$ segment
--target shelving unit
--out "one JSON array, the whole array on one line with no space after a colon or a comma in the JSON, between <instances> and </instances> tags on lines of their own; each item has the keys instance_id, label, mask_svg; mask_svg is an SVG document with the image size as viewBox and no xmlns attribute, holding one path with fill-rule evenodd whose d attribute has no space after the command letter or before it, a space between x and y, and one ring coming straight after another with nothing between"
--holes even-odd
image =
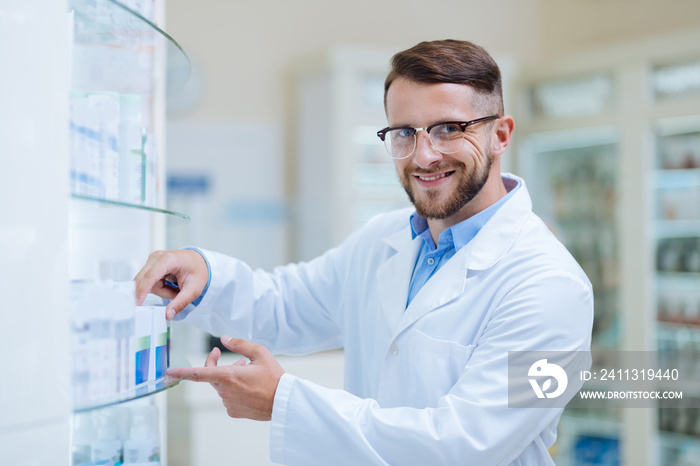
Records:
<instances>
[{"instance_id":1,"label":"shelving unit","mask_svg":"<svg viewBox=\"0 0 700 466\"><path fill-rule=\"evenodd\" d=\"M562 241L586 273L594 288L594 305L595 315L593 333L593 346L600 348L616 348L619 344L618 290L620 281L619 234L615 220L619 180L616 174L617 160L619 156L619 133L610 125L535 133L530 135L520 144L521 157L519 167L533 198L533 209L543 219L558 238Z\"/></svg>"},{"instance_id":2,"label":"shelving unit","mask_svg":"<svg viewBox=\"0 0 700 466\"><path fill-rule=\"evenodd\" d=\"M147 18L116 0L69 0L69 17L73 25L71 102L82 102L83 96L97 95L121 104L126 103L134 114L125 121L123 109L118 132L105 126L104 115L100 114L102 138L116 136L120 149L128 133L122 128L126 123L140 125L140 145L126 154L120 150L118 163L110 162L107 149L101 149L98 161L101 175L93 184L97 189L84 188L83 179L96 179L94 166L79 161L83 132L73 111L71 123L72 185L70 201L70 233L69 270L71 280L131 280L152 250L164 248L166 218L185 222L189 217L185 214L165 209L164 146L165 119L164 115L166 79L170 76L177 78L166 83L176 93L176 87L183 84L189 65L187 57L178 43L156 25L157 18ZM167 464L165 391L178 384L161 380L90 401L73 400L75 416L101 417L116 407L132 405L135 400L147 400L159 410L160 465ZM146 10L162 11L162 2L155 2ZM79 172L87 166L88 174Z\"/></svg>"},{"instance_id":3,"label":"shelving unit","mask_svg":"<svg viewBox=\"0 0 700 466\"><path fill-rule=\"evenodd\" d=\"M187 215L164 209L164 164L165 88L167 76L174 76L173 85L183 83L190 63L178 44L158 27L164 17L163 1L154 2L154 16L148 19L115 0L74 0L64 1L30 0L0 7L0 27L2 42L13 46L1 48L0 58L10 72L3 74L0 84L11 93L2 95L0 135L12 160L2 184L4 198L11 200L0 224L3 269L2 282L10 296L5 303L14 309L0 332L3 372L14 382L0 392L0 449L7 464L71 464L72 426L75 413L98 412L109 406L143 398L163 408L166 404L162 392L173 385L154 384L89 403L72 397L70 280L130 280L152 250L163 244L166 216L186 221ZM87 193L75 187L89 177L76 175L75 127L69 125L74 115L70 104L78 92L116 96L122 94L139 95L143 119L141 200L131 202L106 190ZM100 145L99 166L115 169L115 177L123 174L105 158L105 150ZM161 442L165 451L165 410L161 409ZM107 138L83 132L83 136L95 137L95 147ZM18 350L27 354L17 359Z\"/></svg>"},{"instance_id":4,"label":"shelving unit","mask_svg":"<svg viewBox=\"0 0 700 466\"><path fill-rule=\"evenodd\" d=\"M656 337L658 350L675 351L682 356L675 364L685 371L692 371L700 355L700 275L700 114L658 119L653 124L655 156L655 169L653 173L653 188L655 268L654 286L657 327ZM688 387L684 392L683 410L659 407L659 446L666 464L681 464L700 457L700 390L696 387ZM653 75L670 72L667 67L662 71L655 69Z\"/></svg>"},{"instance_id":5,"label":"shelving unit","mask_svg":"<svg viewBox=\"0 0 700 466\"><path fill-rule=\"evenodd\" d=\"M591 211L600 212L599 222L585 211L576 215L579 221L572 223L573 235L563 227L561 238L589 276L594 286L596 320L593 337L594 350L646 351L683 349L691 362L700 356L700 327L695 323L700 312L700 167L700 73L700 52L695 45L700 39L697 29L626 44L622 44L525 65L520 77L520 104L516 121L520 123L518 138L519 167L533 192L534 211L545 214L575 210L577 203L587 204ZM694 424L686 419L699 411L693 390L686 386L690 400L683 409L626 408L593 413L598 421L620 425L614 440L620 443L617 456L607 455L603 463L576 456L571 436L596 434L597 429L587 420L582 423L580 414L592 408L578 405L565 411L559 430L561 441L554 447L556 464L603 464L666 465L689 464L700 459L699 436L685 426L681 437L670 431L672 423ZM585 163L575 164L574 154L589 146L588 162L618 175L615 180L599 175L601 169L584 171ZM579 234L592 246L598 263L576 243ZM566 164L579 166L579 180L567 178ZM612 314L614 332L600 334L601 326ZM602 134L608 134L608 149L600 145ZM599 434L610 437L610 429L601 429ZM604 242L615 246L602 248ZM614 288L615 294L605 298Z\"/></svg>"}]
</instances>

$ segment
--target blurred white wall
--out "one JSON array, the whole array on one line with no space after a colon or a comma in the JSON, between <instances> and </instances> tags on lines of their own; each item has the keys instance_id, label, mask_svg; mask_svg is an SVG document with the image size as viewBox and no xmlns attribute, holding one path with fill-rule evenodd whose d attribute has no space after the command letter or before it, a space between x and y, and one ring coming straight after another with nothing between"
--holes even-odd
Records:
<instances>
[{"instance_id":1,"label":"blurred white wall","mask_svg":"<svg viewBox=\"0 0 700 466\"><path fill-rule=\"evenodd\" d=\"M700 27L700 3L696 0L508 0L442 0L438 2L383 0L328 1L324 0L271 0L267 2L208 0L197 2L186 0L167 0L167 30L178 40L201 67L205 86L201 101L186 117L212 117L281 120L287 112L286 72L295 59L312 51L340 44L386 47L401 50L423 40L450 38L471 40L485 47L493 54L525 60L545 54L558 54L613 42L626 41L691 27Z\"/></svg>"},{"instance_id":2,"label":"blurred white wall","mask_svg":"<svg viewBox=\"0 0 700 466\"><path fill-rule=\"evenodd\" d=\"M410 0L366 0L344 1L310 0L271 0L266 2L215 0L196 2L185 0L168 0L167 5L167 29L201 65L206 86L201 103L189 117L234 117L280 121L288 111L285 81L287 71L296 58L338 44L389 47L398 51L423 40L451 38L472 40L494 53L529 57L539 48L539 0L510 0L482 1L448 0L433 2Z\"/></svg>"},{"instance_id":3,"label":"blurred white wall","mask_svg":"<svg viewBox=\"0 0 700 466\"><path fill-rule=\"evenodd\" d=\"M541 0L538 14L540 22L541 55L560 55L575 51L588 49L617 42L627 42L666 34L689 28L700 28L700 2L694 0Z\"/></svg>"}]
</instances>

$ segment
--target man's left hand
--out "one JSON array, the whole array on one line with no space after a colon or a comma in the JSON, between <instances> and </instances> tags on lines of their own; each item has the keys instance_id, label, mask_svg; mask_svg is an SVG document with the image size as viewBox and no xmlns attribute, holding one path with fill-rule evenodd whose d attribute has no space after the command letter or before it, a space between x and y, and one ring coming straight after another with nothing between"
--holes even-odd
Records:
<instances>
[{"instance_id":1,"label":"man's left hand","mask_svg":"<svg viewBox=\"0 0 700 466\"><path fill-rule=\"evenodd\" d=\"M217 366L221 351L215 347L209 354L205 363L205 367L172 369L166 372L165 376L177 380L188 380L200 382L208 382L214 387L221 398L229 416L233 418L247 418L257 420L270 420L271 418L275 393L280 379L285 372L266 347L240 339L233 339L222 335L221 340L225 347L244 356L236 363L226 366Z\"/></svg>"}]
</instances>

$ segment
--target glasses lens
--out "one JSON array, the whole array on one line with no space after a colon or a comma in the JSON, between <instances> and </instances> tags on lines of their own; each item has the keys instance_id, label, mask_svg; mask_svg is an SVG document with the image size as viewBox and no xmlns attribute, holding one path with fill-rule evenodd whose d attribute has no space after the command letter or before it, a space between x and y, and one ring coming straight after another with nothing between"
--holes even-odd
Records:
<instances>
[{"instance_id":1,"label":"glasses lens","mask_svg":"<svg viewBox=\"0 0 700 466\"><path fill-rule=\"evenodd\" d=\"M388 152L393 158L400 159L410 156L415 148L416 139L414 130L403 128L389 130L385 136L384 144Z\"/></svg>"},{"instance_id":2,"label":"glasses lens","mask_svg":"<svg viewBox=\"0 0 700 466\"><path fill-rule=\"evenodd\" d=\"M463 147L464 141L464 134L460 125L452 123L446 123L431 127L429 135L432 143L435 148L442 153L449 154L457 152Z\"/></svg>"}]
</instances>

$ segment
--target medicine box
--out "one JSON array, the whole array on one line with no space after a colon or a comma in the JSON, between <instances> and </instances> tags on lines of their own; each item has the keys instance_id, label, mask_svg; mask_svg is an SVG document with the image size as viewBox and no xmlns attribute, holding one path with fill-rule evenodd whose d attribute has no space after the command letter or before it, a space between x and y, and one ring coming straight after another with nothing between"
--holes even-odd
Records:
<instances>
[{"instance_id":1,"label":"medicine box","mask_svg":"<svg viewBox=\"0 0 700 466\"><path fill-rule=\"evenodd\" d=\"M134 340L132 347L134 352L132 356L134 360L135 376L135 385L138 386L148 382L152 367L153 367L151 351L152 342L151 341L151 334L152 312L150 306L138 306L135 311Z\"/></svg>"}]
</instances>

